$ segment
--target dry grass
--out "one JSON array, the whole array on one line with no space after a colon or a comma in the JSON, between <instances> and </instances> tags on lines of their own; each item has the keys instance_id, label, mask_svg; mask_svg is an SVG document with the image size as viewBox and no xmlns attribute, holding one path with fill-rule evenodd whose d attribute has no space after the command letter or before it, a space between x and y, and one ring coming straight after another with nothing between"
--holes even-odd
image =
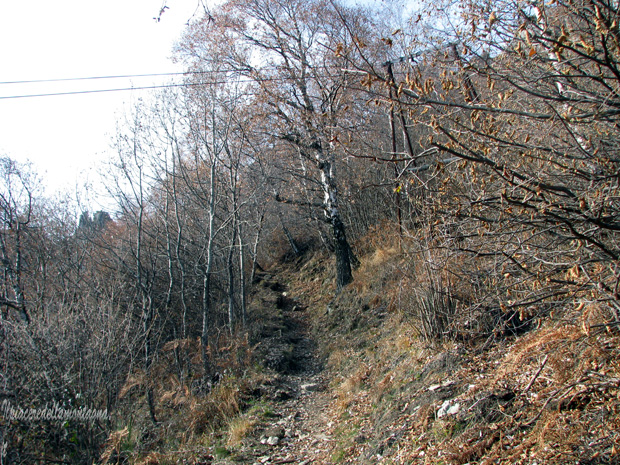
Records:
<instances>
[{"instance_id":1,"label":"dry grass","mask_svg":"<svg viewBox=\"0 0 620 465\"><path fill-rule=\"evenodd\" d=\"M348 375L344 376L340 381L334 391L335 399L335 410L340 413L344 413L350 407L356 396L362 389L364 383L368 380L371 373L371 369L368 365L362 364L358 368Z\"/></svg>"},{"instance_id":2,"label":"dry grass","mask_svg":"<svg viewBox=\"0 0 620 465\"><path fill-rule=\"evenodd\" d=\"M383 245L369 252L356 272L350 295L345 290L337 303L346 309L366 301L371 310L360 313L362 319L371 320L373 309L386 305L390 310L377 326L360 324L351 329L342 324L329 327L320 308L316 314L328 329L320 331L331 350L328 366L336 378L331 387L335 401L330 415L335 422L354 421L365 424L374 432L373 444L381 445L382 463L432 464L501 463L511 464L620 463L620 338L616 331L614 312L602 304L579 303L577 295L573 310L568 310L518 338L487 339L498 320L481 306L477 313L458 312L479 297L455 256L424 256L412 251L406 257L392 247ZM462 340L430 345L420 338L420 323L412 309L416 302L415 291L425 289L439 278L448 280L459 300L452 322ZM458 363L442 372L421 376L426 365L440 353L458 354ZM342 459L344 463L359 463L367 458L370 445L354 443ZM437 412L445 399L460 404L458 415L437 419ZM449 380L450 388L431 390L431 385ZM428 260L437 266L433 270L425 266Z\"/></svg>"},{"instance_id":3,"label":"dry grass","mask_svg":"<svg viewBox=\"0 0 620 465\"><path fill-rule=\"evenodd\" d=\"M136 462L135 465L158 465L163 464L170 463L169 458L165 454L154 452L152 452Z\"/></svg>"},{"instance_id":4,"label":"dry grass","mask_svg":"<svg viewBox=\"0 0 620 465\"><path fill-rule=\"evenodd\" d=\"M156 409L155 414L160 423L156 428L150 423L143 388L148 381L141 370L130 375L123 390L124 402L132 405L132 420L121 418L122 423L132 421L134 431L150 431L150 444L146 448L138 442L135 451L127 451L123 460L129 459L129 463L177 463L180 455L169 456L168 450L182 451L203 450L212 441L214 432L229 428L231 442L250 431L250 423L232 423L243 408L245 397L253 384L259 383L262 375L249 368L248 343L246 338L237 339L221 337L222 346L213 351L214 366L227 373L207 394L189 386L203 385L199 371L195 370L193 377L186 376L182 380L176 372L177 367L173 350L188 350L188 359L193 358L200 349L195 340L190 344L174 341L169 344L152 367L150 384L153 388ZM104 459L109 459L112 464L118 455L120 433L110 436Z\"/></svg>"},{"instance_id":5,"label":"dry grass","mask_svg":"<svg viewBox=\"0 0 620 465\"><path fill-rule=\"evenodd\" d=\"M482 418L472 417L465 431L446 442L437 440L428 442L425 450L429 455L449 451L447 463L462 463L474 461L481 463L538 463L553 464L576 463L615 463L619 458L620 424L617 413L620 409L620 373L617 362L620 338L613 334L588 335L576 324L559 324L550 321L547 326L520 338L516 343L495 355L492 353L473 359L470 366L456 374L455 378L467 383L476 373L485 373L486 377L477 379L475 389L467 391L458 397L458 401L472 409L499 392L510 393L509 401L498 404L488 404L487 408L498 409L491 423L484 421L484 415L489 419L490 410L481 410ZM453 420L457 424L468 417L464 415ZM411 463L431 463L426 460Z\"/></svg>"},{"instance_id":6,"label":"dry grass","mask_svg":"<svg viewBox=\"0 0 620 465\"><path fill-rule=\"evenodd\" d=\"M395 247L389 247L387 248L379 248L375 250L367 261L363 265L360 270L371 269L376 268L385 265L387 261L400 254L399 250Z\"/></svg>"},{"instance_id":7,"label":"dry grass","mask_svg":"<svg viewBox=\"0 0 620 465\"><path fill-rule=\"evenodd\" d=\"M227 430L228 432L227 445L231 447L235 447L239 445L253 430L256 425L256 420L246 417L236 417L229 421Z\"/></svg>"},{"instance_id":8,"label":"dry grass","mask_svg":"<svg viewBox=\"0 0 620 465\"><path fill-rule=\"evenodd\" d=\"M121 450L123 443L129 436L129 429L126 427L120 430L115 431L110 434L106 443L105 448L102 454L100 459L102 464L105 465L109 463L114 457L118 461Z\"/></svg>"},{"instance_id":9,"label":"dry grass","mask_svg":"<svg viewBox=\"0 0 620 465\"><path fill-rule=\"evenodd\" d=\"M345 361L349 360L350 354L348 350L337 348L330 352L327 362L327 366L331 369L336 371L340 371L343 368Z\"/></svg>"},{"instance_id":10,"label":"dry grass","mask_svg":"<svg viewBox=\"0 0 620 465\"><path fill-rule=\"evenodd\" d=\"M454 257L410 252L405 256L393 244L374 238L355 275L356 280L334 300L326 256L318 255L309 259L299 270L284 269L279 276L297 300L304 303L315 320L315 334L320 338L332 379L329 394L334 400L327 415L334 424L348 423L359 425L366 439L356 441L347 437L346 452L337 456L344 463L369 463L368 456L381 463L435 464L496 463L514 464L620 463L620 337L613 310L600 303L589 303L584 296L577 296L556 319L547 318L542 326L516 338L473 339L488 330L489 315L456 314L452 323L457 325L469 320L480 325L459 328L461 340L430 344L420 336L420 322L412 306L416 304L416 295L432 283L449 283L462 302L476 297L469 282L452 273L449 281L447 271L463 271ZM253 380L234 376L224 378L206 398L193 397L174 376L161 376L160 404L173 411L174 423L191 431L180 440L184 446L199 442L203 433L221 426L228 447L239 447L256 426L250 416L240 416L244 392ZM213 355L234 370L245 363L246 345L223 339L224 343ZM438 409L446 399L461 406L458 415L437 418ZM436 371L425 370L447 353L453 357ZM127 382L129 396L141 382L137 375ZM428 262L436 263L437 268L429 271ZM413 246L405 244L404 250L414 250Z\"/></svg>"},{"instance_id":11,"label":"dry grass","mask_svg":"<svg viewBox=\"0 0 620 465\"><path fill-rule=\"evenodd\" d=\"M129 374L123 386L120 391L119 396L120 399L124 398L131 392L133 388L137 387L144 386L146 382L146 376L143 370L136 369L131 373Z\"/></svg>"}]
</instances>

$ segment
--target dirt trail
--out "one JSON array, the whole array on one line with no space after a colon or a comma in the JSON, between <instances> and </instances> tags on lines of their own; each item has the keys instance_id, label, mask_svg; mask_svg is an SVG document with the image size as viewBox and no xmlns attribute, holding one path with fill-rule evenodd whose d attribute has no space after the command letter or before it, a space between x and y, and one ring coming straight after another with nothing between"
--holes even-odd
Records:
<instances>
[{"instance_id":1,"label":"dirt trail","mask_svg":"<svg viewBox=\"0 0 620 465\"><path fill-rule=\"evenodd\" d=\"M296 464L325 463L331 440L327 431L329 420L327 413L332 399L327 390L328 376L319 357L316 342L312 339L307 311L303 304L295 300L294 296L289 295L285 286L270 280L271 276L267 275L264 284L276 295L275 302L280 312L281 325L276 335L265 340L263 350L266 354L268 364L278 372L268 386L267 403L266 408L268 415L261 418L251 434L245 438L239 452L231 463L266 464L277 464L292 463Z\"/></svg>"}]
</instances>

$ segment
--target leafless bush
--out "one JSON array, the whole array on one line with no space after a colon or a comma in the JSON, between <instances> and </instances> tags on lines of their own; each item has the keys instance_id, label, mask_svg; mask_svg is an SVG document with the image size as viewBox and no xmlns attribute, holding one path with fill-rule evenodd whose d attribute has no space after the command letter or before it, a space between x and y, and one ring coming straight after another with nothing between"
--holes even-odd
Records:
<instances>
[{"instance_id":1,"label":"leafless bush","mask_svg":"<svg viewBox=\"0 0 620 465\"><path fill-rule=\"evenodd\" d=\"M456 310L457 306L449 287L443 287L440 279L439 282L431 282L429 286L421 291L416 292L416 301L413 307L413 314L417 323L416 326L421 336L428 342L442 341L451 338L455 333L454 326Z\"/></svg>"},{"instance_id":2,"label":"leafless bush","mask_svg":"<svg viewBox=\"0 0 620 465\"><path fill-rule=\"evenodd\" d=\"M2 392L6 401L5 406L15 409L34 409L39 412L49 409L61 408L66 414L64 419L48 420L39 419L11 421L9 415L1 426L4 439L8 446L7 460L11 463L33 463L37 457L44 457L48 460L63 460L69 463L89 463L97 457L100 445L106 438L110 426L109 415L115 408L117 393L124 380L126 371L136 350L133 323L118 309L107 303L96 305L82 301L82 305L58 305L47 310L38 309L28 326L0 319L0 330L3 336L0 343L0 362L3 367ZM87 410L97 413L99 418L93 421L76 418L77 413Z\"/></svg>"}]
</instances>

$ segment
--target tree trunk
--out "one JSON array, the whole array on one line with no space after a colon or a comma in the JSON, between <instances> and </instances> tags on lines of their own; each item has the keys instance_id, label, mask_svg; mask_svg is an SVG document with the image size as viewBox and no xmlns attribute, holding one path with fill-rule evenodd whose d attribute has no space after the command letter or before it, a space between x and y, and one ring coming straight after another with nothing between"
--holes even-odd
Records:
<instances>
[{"instance_id":1,"label":"tree trunk","mask_svg":"<svg viewBox=\"0 0 620 465\"><path fill-rule=\"evenodd\" d=\"M264 222L265 212L263 209L260 216L259 223L257 228L252 251L252 268L250 280L250 283L254 283L256 278L256 274L257 268L261 268L258 262L258 246L260 242L261 234Z\"/></svg>"},{"instance_id":2,"label":"tree trunk","mask_svg":"<svg viewBox=\"0 0 620 465\"><path fill-rule=\"evenodd\" d=\"M210 279L211 259L210 254L207 258L207 263L204 269L202 302L202 317L203 315L201 338L201 351L203 366L203 376L206 384L210 370L208 354L208 322L210 310Z\"/></svg>"},{"instance_id":3,"label":"tree trunk","mask_svg":"<svg viewBox=\"0 0 620 465\"><path fill-rule=\"evenodd\" d=\"M301 255L301 251L294 238L288 229L285 225L283 221L281 213L278 210L278 214L282 228L287 239L296 257L298 257Z\"/></svg>"},{"instance_id":4,"label":"tree trunk","mask_svg":"<svg viewBox=\"0 0 620 465\"><path fill-rule=\"evenodd\" d=\"M344 225L338 215L334 215L331 219L333 233L335 241L336 256L337 280L336 282L338 291L340 291L348 284L353 281L350 256L350 247L346 238L345 229Z\"/></svg>"},{"instance_id":5,"label":"tree trunk","mask_svg":"<svg viewBox=\"0 0 620 465\"><path fill-rule=\"evenodd\" d=\"M187 313L188 311L186 293L186 274L185 259L182 255L183 229L183 223L180 216L179 198L177 190L177 181L176 158L180 152L177 147L176 153L172 158L173 162L172 169L172 190L174 206L174 211L177 231L175 249L175 256L180 275L180 295L182 312L181 325L181 339L185 342L187 338ZM189 354L189 349L184 343L182 351L183 357L181 371L181 380L185 379L185 374L191 366Z\"/></svg>"},{"instance_id":6,"label":"tree trunk","mask_svg":"<svg viewBox=\"0 0 620 465\"><path fill-rule=\"evenodd\" d=\"M202 304L202 312L203 320L201 338L201 350L203 362L203 374L206 385L208 385L208 377L210 373L210 367L208 353L208 323L210 311L210 292L211 276L213 257L213 249L215 232L214 230L215 208L215 189L216 161L212 160L210 169L209 192L210 196L209 201L209 220L207 244L206 249L206 263L204 269Z\"/></svg>"},{"instance_id":7,"label":"tree trunk","mask_svg":"<svg viewBox=\"0 0 620 465\"><path fill-rule=\"evenodd\" d=\"M150 418L154 424L158 424L155 414L155 409L150 377L152 360L151 333L154 317L152 300L150 294L150 290L151 286L147 285L146 279L143 274L142 253L143 224L144 212L144 193L142 165L138 160L138 145L134 137L133 146L133 156L138 172L136 199L138 206L138 210L136 238L136 270L135 270L137 285L142 297L141 307L144 338L145 370L147 382L146 392Z\"/></svg>"},{"instance_id":8,"label":"tree trunk","mask_svg":"<svg viewBox=\"0 0 620 465\"><path fill-rule=\"evenodd\" d=\"M233 334L235 321L234 308L234 268L233 264L234 250L237 238L237 228L236 221L233 221L232 228L232 235L229 249L227 259L228 283L228 319L229 331L231 335Z\"/></svg>"},{"instance_id":9,"label":"tree trunk","mask_svg":"<svg viewBox=\"0 0 620 465\"><path fill-rule=\"evenodd\" d=\"M240 275L240 295L241 317L241 323L244 330L246 326L247 309L246 308L246 291L245 268L245 259L244 255L245 249L243 238L242 224L240 220L238 222L239 257Z\"/></svg>"},{"instance_id":10,"label":"tree trunk","mask_svg":"<svg viewBox=\"0 0 620 465\"><path fill-rule=\"evenodd\" d=\"M321 171L321 181L324 192L324 203L326 214L331 225L334 242L336 261L336 280L337 290L340 291L353 280L351 261L351 249L346 237L345 227L341 219L338 207L338 197L337 190L333 174L333 161L324 156L321 150L318 166Z\"/></svg>"}]
</instances>

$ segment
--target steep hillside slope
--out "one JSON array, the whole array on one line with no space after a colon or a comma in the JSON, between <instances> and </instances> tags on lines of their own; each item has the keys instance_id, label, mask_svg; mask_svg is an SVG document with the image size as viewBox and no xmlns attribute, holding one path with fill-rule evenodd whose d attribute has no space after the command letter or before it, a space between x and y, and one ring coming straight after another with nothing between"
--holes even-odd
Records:
<instances>
[{"instance_id":1,"label":"steep hillside slope","mask_svg":"<svg viewBox=\"0 0 620 465\"><path fill-rule=\"evenodd\" d=\"M173 453L169 447L144 452L136 463L283 464L381 463L458 464L518 463L523 464L589 464L620 463L620 379L618 326L608 324L606 314L596 306L586 304L540 322L539 327L517 335L502 331L471 340L464 338L435 342L425 339L412 309L403 304L410 290L402 286L403 261L410 259L394 248L369 250L357 272L355 282L336 296L331 263L320 251L289 263L281 264L260 276L251 302L252 319L262 322L250 341L254 368L234 378L225 377L207 402L199 402L189 409L194 415L187 417L187 406L181 406L181 418L215 415L221 419L201 429L181 422L174 427L187 435L187 428L195 428L192 439L181 441Z\"/></svg>"},{"instance_id":2,"label":"steep hillside slope","mask_svg":"<svg viewBox=\"0 0 620 465\"><path fill-rule=\"evenodd\" d=\"M411 290L402 287L402 261L409 259L395 249L373 251L363 259L354 284L332 301L320 301L322 278L316 257L301 268L291 289L303 299L313 300L315 330L328 361L331 403L325 432L331 438L329 459L321 463L448 463L452 464L479 463L573 463L620 463L619 336L617 325L609 322L609 315L599 306L587 303L540 321L539 326L523 334L492 333L483 338L431 343L423 338L421 324L413 317L414 309L402 305Z\"/></svg>"},{"instance_id":3,"label":"steep hillside slope","mask_svg":"<svg viewBox=\"0 0 620 465\"><path fill-rule=\"evenodd\" d=\"M306 306L321 353L326 360L327 390L316 396L321 408L328 401L326 410L321 410L323 424L313 423L315 437L323 438L321 452L305 458L318 463L524 463L589 463L619 463L620 430L619 403L620 374L618 360L620 348L617 326L608 324L608 315L598 306L585 303L560 315L539 321L539 326L521 334L497 333L473 340L465 339L431 344L421 337L420 324L412 316L413 310L399 304L408 290L401 287L399 272L406 257L394 249L373 250L363 259L355 283L333 299L329 269L323 256L317 255L285 274L289 293ZM316 416L317 412L305 411L301 415ZM311 400L304 408L317 407Z\"/></svg>"}]
</instances>

